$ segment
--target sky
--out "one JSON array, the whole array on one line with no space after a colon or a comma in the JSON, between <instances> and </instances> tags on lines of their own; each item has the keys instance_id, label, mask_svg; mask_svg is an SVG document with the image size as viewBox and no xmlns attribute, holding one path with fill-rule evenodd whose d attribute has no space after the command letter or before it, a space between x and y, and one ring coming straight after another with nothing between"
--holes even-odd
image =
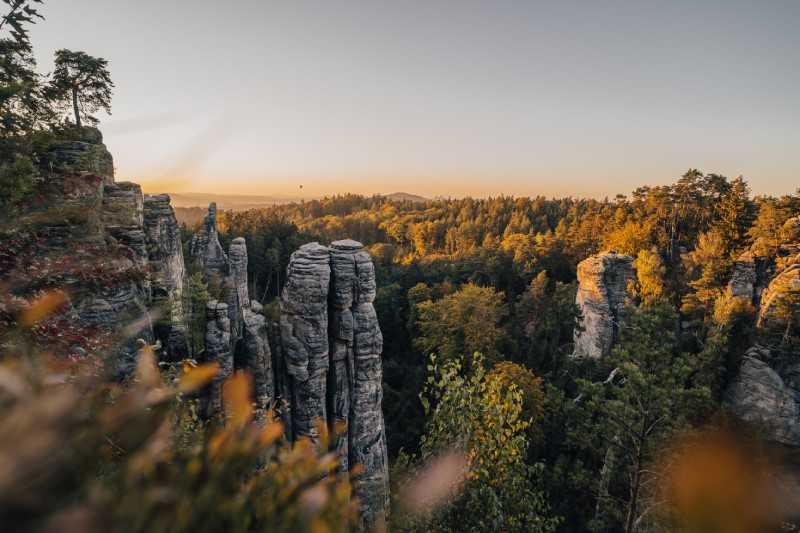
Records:
<instances>
[{"instance_id":1,"label":"sky","mask_svg":"<svg viewBox=\"0 0 800 533\"><path fill-rule=\"evenodd\" d=\"M41 71L51 71L54 50L68 48L107 58L116 84L112 117L101 117L105 141L115 158L118 180L138 181L149 192L208 192L305 197L347 192L371 194L401 191L429 196L501 195L602 197L628 193L639 186L671 183L689 168L747 178L755 194L788 194L800 186L800 1L712 1L442 1L168 0L45 0L43 20L31 33Z\"/></svg>"}]
</instances>

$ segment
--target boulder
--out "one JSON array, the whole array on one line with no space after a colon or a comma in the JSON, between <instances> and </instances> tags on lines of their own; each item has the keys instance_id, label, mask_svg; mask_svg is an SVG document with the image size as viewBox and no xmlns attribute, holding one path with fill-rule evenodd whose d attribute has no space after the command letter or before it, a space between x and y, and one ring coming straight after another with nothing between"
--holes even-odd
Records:
<instances>
[{"instance_id":1,"label":"boulder","mask_svg":"<svg viewBox=\"0 0 800 533\"><path fill-rule=\"evenodd\" d=\"M609 354L613 345L617 340L619 323L629 298L628 286L636 277L632 257L612 252L605 252L590 257L578 264L577 274L579 285L576 298L576 303L580 309L583 317L582 328L575 331L574 339L575 345L573 356L578 357L599 358Z\"/></svg>"}]
</instances>

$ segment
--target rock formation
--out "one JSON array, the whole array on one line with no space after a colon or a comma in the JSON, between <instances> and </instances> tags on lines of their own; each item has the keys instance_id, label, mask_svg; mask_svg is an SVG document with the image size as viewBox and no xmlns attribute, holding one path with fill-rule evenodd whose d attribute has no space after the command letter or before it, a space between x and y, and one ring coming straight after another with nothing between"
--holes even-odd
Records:
<instances>
[{"instance_id":1,"label":"rock formation","mask_svg":"<svg viewBox=\"0 0 800 533\"><path fill-rule=\"evenodd\" d=\"M18 239L25 246L17 246L14 268L23 273L34 262L51 265L42 271L48 277L38 282L55 283L69 295L69 306L53 320L62 320L60 327L69 326L76 353L116 350L118 357L110 359L110 370L121 378L133 369L141 342L150 343L161 354L175 361L188 355L183 297L185 269L179 230L168 195L144 196L138 184L114 181L113 158L104 145L99 131L93 128L77 128L65 132L39 160L41 176L33 193L19 206L20 232L29 232L27 239Z\"/></svg>"},{"instance_id":2,"label":"rock formation","mask_svg":"<svg viewBox=\"0 0 800 533\"><path fill-rule=\"evenodd\" d=\"M749 250L735 263L732 278L728 286L729 294L749 298L757 310L756 331L760 344L755 344L745 353L738 373L726 390L725 402L734 414L759 426L768 440L793 447L800 447L800 363L795 354L787 354L775 338L783 336L793 313L797 313L800 300L800 220L791 219L783 226L782 235L785 240L779 245L775 259L759 257Z\"/></svg>"},{"instance_id":3,"label":"rock formation","mask_svg":"<svg viewBox=\"0 0 800 533\"><path fill-rule=\"evenodd\" d=\"M186 319L183 307L183 287L186 274L180 232L168 194L152 196L148 195L144 197L144 212L143 221L151 273L150 280L152 299L165 299L168 313L166 331L159 335L169 358L174 361L189 356L186 335Z\"/></svg>"},{"instance_id":4,"label":"rock formation","mask_svg":"<svg viewBox=\"0 0 800 533\"><path fill-rule=\"evenodd\" d=\"M758 326L762 328L774 328L779 327L787 321L787 313L793 305L800 305L800 258L797 263L790 264L776 275L768 285L761 298L758 317ZM798 301L792 302L793 297Z\"/></svg>"},{"instance_id":5,"label":"rock formation","mask_svg":"<svg viewBox=\"0 0 800 533\"><path fill-rule=\"evenodd\" d=\"M141 266L145 266L147 262L147 247L143 225L143 196L139 185L128 182L106 183L103 188L103 195L101 219L107 233L118 242L130 248L134 253L132 258Z\"/></svg>"},{"instance_id":6,"label":"rock formation","mask_svg":"<svg viewBox=\"0 0 800 533\"><path fill-rule=\"evenodd\" d=\"M111 335L114 345L89 347L97 352L115 346L112 371L121 379L132 374L142 343L151 344L159 355L174 362L191 355L202 361L219 363L220 370L201 399L203 414L210 417L223 413L222 384L237 369L247 370L253 377L256 419L263 421L268 410L276 409L284 419L290 441L306 438L318 443L321 429L337 436L337 451L341 464L337 475L349 476L357 464L363 468L350 480L361 507L363 525L370 528L388 508L388 462L382 408L382 337L373 303L376 291L373 261L360 243L351 240L335 241L330 248L316 243L305 244L292 254L280 300L280 318L269 321L260 303L249 298L247 244L243 238L232 239L227 254L219 241L216 205L211 203L203 224L190 243L190 262L202 272L214 297L205 303L204 316L199 316L204 349L190 354L187 339L187 315L183 299L187 272L178 225L168 195L144 195L137 184L113 181L113 163L97 130L85 129L55 145L46 164L49 174L21 210L31 233L13 237L27 248L12 255L3 248L3 256L15 259L3 262L3 276L11 273L21 279L32 277L24 271L35 260L46 259L49 284L53 279L69 294L69 304L60 319ZM88 354L84 346L68 347L75 354Z\"/></svg>"},{"instance_id":7,"label":"rock formation","mask_svg":"<svg viewBox=\"0 0 800 533\"><path fill-rule=\"evenodd\" d=\"M231 323L232 342L236 342L242 339L242 325L244 312L250 305L248 290L248 261L246 244L244 238L239 237L232 241L228 253L228 262L226 268L227 274L225 280L226 295Z\"/></svg>"},{"instance_id":8,"label":"rock formation","mask_svg":"<svg viewBox=\"0 0 800 533\"><path fill-rule=\"evenodd\" d=\"M334 374L335 389L330 394L338 408L342 403L349 403L349 418L346 422L348 441L348 465L362 465L363 471L352 479L354 493L360 502L362 520L371 525L388 507L388 458L382 408L382 354L383 340L373 304L376 293L375 271L371 258L360 243L350 240L333 242L331 246L332 284L332 313L335 325L332 331L337 347L331 361L331 368L340 368ZM341 383L340 375L347 370L347 383ZM344 347L346 358L342 366L340 346ZM349 397L347 402L336 403L341 397ZM334 412L335 418L340 418L340 413ZM341 318L337 322L337 313Z\"/></svg>"},{"instance_id":9,"label":"rock formation","mask_svg":"<svg viewBox=\"0 0 800 533\"><path fill-rule=\"evenodd\" d=\"M215 203L210 203L209 211L204 220L203 225L193 237L190 246L190 255L209 280L214 280L220 285L228 274L228 258L219 241L217 227L217 209Z\"/></svg>"},{"instance_id":10,"label":"rock formation","mask_svg":"<svg viewBox=\"0 0 800 533\"><path fill-rule=\"evenodd\" d=\"M787 383L781 375L769 365L770 354L768 350L758 345L749 350L743 359L739 374L726 391L726 403L730 406L733 413L745 420L758 425L768 440L790 446L800 447L800 391L797 387L800 383ZM799 369L796 364L793 372L796 376Z\"/></svg>"},{"instance_id":11,"label":"rock formation","mask_svg":"<svg viewBox=\"0 0 800 533\"><path fill-rule=\"evenodd\" d=\"M351 240L335 241L329 249L316 243L304 245L292 255L281 300L281 335L289 408L288 418L294 439L302 437L318 438L316 423L327 422L330 430L340 432L337 448L341 474L358 464L364 470L352 480L355 495L360 501L363 524L373 524L388 507L388 462L382 410L382 337L373 305L376 287L373 263L361 244Z\"/></svg>"},{"instance_id":12,"label":"rock formation","mask_svg":"<svg viewBox=\"0 0 800 533\"><path fill-rule=\"evenodd\" d=\"M254 391L254 398L256 409L256 418L261 419L268 409L272 408L276 398L276 390L272 356L269 340L269 327L265 316L261 313L262 307L258 302L252 301L249 308L245 309L243 315L243 343L241 353L242 358L241 367L247 369L253 377Z\"/></svg>"},{"instance_id":13,"label":"rock formation","mask_svg":"<svg viewBox=\"0 0 800 533\"><path fill-rule=\"evenodd\" d=\"M315 442L319 435L317 422L327 420L326 409L326 382L329 364L328 321L327 303L330 278L330 262L328 249L316 243L310 243L302 246L292 254L288 268L286 282L281 295L281 337L285 370L288 375L289 395L286 399L291 407L290 439L309 437Z\"/></svg>"},{"instance_id":14,"label":"rock formation","mask_svg":"<svg viewBox=\"0 0 800 533\"><path fill-rule=\"evenodd\" d=\"M228 315L228 305L211 299L206 305L206 324L204 361L209 362L215 362L219 364L219 370L212 382L205 412L209 416L222 412L222 385L225 380L232 375L234 367L234 360L231 347L230 321Z\"/></svg>"},{"instance_id":15,"label":"rock formation","mask_svg":"<svg viewBox=\"0 0 800 533\"><path fill-rule=\"evenodd\" d=\"M619 322L629 296L628 285L636 276L633 266L633 257L612 252L604 252L590 257L578 264L577 276L579 284L576 301L583 315L582 328L575 332L575 346L573 356L578 357L599 358L608 354L617 338Z\"/></svg>"},{"instance_id":16,"label":"rock formation","mask_svg":"<svg viewBox=\"0 0 800 533\"><path fill-rule=\"evenodd\" d=\"M47 170L49 176L70 174L89 173L99 176L107 183L114 183L114 172L113 157L103 143L102 133L98 129L91 127L83 127L70 130L65 138L54 144L50 149L43 164Z\"/></svg>"}]
</instances>

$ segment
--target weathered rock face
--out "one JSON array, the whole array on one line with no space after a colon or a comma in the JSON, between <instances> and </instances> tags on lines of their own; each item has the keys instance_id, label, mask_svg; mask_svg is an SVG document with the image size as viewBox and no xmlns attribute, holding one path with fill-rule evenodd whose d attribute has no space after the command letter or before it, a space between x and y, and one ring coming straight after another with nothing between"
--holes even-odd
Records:
<instances>
[{"instance_id":1,"label":"weathered rock face","mask_svg":"<svg viewBox=\"0 0 800 533\"><path fill-rule=\"evenodd\" d=\"M618 324L629 296L628 288L629 282L636 280L632 257L611 252L607 252L592 256L579 263L577 274L579 284L576 301L583 315L582 331L576 331L575 340L574 357L599 358L609 354L618 334Z\"/></svg>"},{"instance_id":2,"label":"weathered rock face","mask_svg":"<svg viewBox=\"0 0 800 533\"><path fill-rule=\"evenodd\" d=\"M800 447L800 395L795 384L788 383L767 363L770 356L769 350L756 345L748 351L743 360L738 376L726 391L726 402L735 414L745 420L759 425L763 430L768 440L791 446Z\"/></svg>"},{"instance_id":3,"label":"weathered rock face","mask_svg":"<svg viewBox=\"0 0 800 533\"><path fill-rule=\"evenodd\" d=\"M149 295L146 277L146 250L142 221L142 196L140 188L135 184L106 182L102 176L86 172L55 173L37 185L37 189L25 205L20 206L21 216L29 221L25 231L29 231L28 247L17 251L15 270L28 282L38 278L28 270L33 262L51 265L46 271L46 283L56 282L69 295L70 305L61 315L51 318L66 320L77 330L100 332L105 342L116 343L103 348L115 350L119 356L110 363L112 373L123 375L133 367L140 339L151 343L153 338L147 307ZM78 337L73 341L77 349L83 349L81 344L96 346L95 339Z\"/></svg>"},{"instance_id":4,"label":"weathered rock face","mask_svg":"<svg viewBox=\"0 0 800 533\"><path fill-rule=\"evenodd\" d=\"M233 374L234 360L231 348L230 321L228 315L228 305L211 299L206 306L206 319L205 348L204 361L209 362L218 362L219 370L212 382L206 408L206 415L214 415L222 412L222 383Z\"/></svg>"},{"instance_id":5,"label":"weathered rock face","mask_svg":"<svg viewBox=\"0 0 800 533\"><path fill-rule=\"evenodd\" d=\"M53 176L40 184L30 203L23 211L38 218L36 232L42 247L56 251L64 251L78 243L104 243L105 233L102 221L102 210L105 186L102 177L94 174L68 174Z\"/></svg>"},{"instance_id":6,"label":"weathered rock face","mask_svg":"<svg viewBox=\"0 0 800 533\"><path fill-rule=\"evenodd\" d=\"M765 258L756 256L750 251L746 251L740 255L734 263L732 275L727 288L728 294L733 297L745 299L758 308L762 294L766 287L772 274L769 262Z\"/></svg>"},{"instance_id":7,"label":"weathered rock face","mask_svg":"<svg viewBox=\"0 0 800 533\"><path fill-rule=\"evenodd\" d=\"M137 355L140 348L139 340L152 344L154 340L153 328L146 304L147 298L141 285L133 281L125 282L121 281L109 287L93 291L84 298L79 298L75 305L79 319L86 324L98 327L107 331L114 331L118 333L117 357L112 363L111 372L120 378L131 374L135 368Z\"/></svg>"},{"instance_id":8,"label":"weathered rock face","mask_svg":"<svg viewBox=\"0 0 800 533\"><path fill-rule=\"evenodd\" d=\"M373 524L386 509L388 494L388 463L382 409L382 337L373 304L376 289L373 263L361 244L351 240L333 242L330 249L314 243L303 246L292 256L281 301L281 333L284 369L288 375L287 393L294 439L305 436L316 438L315 421L327 421L330 430L343 432L337 443L337 452L340 462L340 473L344 474L357 464L364 470L352 480L354 493L359 499L363 524Z\"/></svg>"},{"instance_id":9,"label":"weathered rock face","mask_svg":"<svg viewBox=\"0 0 800 533\"><path fill-rule=\"evenodd\" d=\"M227 299L231 327L232 343L242 339L242 326L244 310L250 307L248 288L248 279L247 275L248 261L246 244L244 238L239 237L233 240L229 248L228 257L227 275L225 281Z\"/></svg>"},{"instance_id":10,"label":"weathered rock face","mask_svg":"<svg viewBox=\"0 0 800 533\"><path fill-rule=\"evenodd\" d=\"M800 298L800 261L797 263L791 264L778 273L769 284L761 299L757 325L762 328L772 328L779 327L786 322L787 314L790 310L789 308L798 305L798 302L792 302L792 298Z\"/></svg>"},{"instance_id":11,"label":"weathered rock face","mask_svg":"<svg viewBox=\"0 0 800 533\"><path fill-rule=\"evenodd\" d=\"M728 285L728 293L733 297L744 298L750 301L754 298L757 273L755 259L752 253L748 251L744 253L734 262L733 273Z\"/></svg>"},{"instance_id":12,"label":"weathered rock face","mask_svg":"<svg viewBox=\"0 0 800 533\"><path fill-rule=\"evenodd\" d=\"M170 360L178 360L188 355L186 318L183 307L183 287L186 273L179 227L168 195L146 195L143 202L143 223L146 240L151 276L150 281L153 300L165 299L168 313L166 330L159 335Z\"/></svg>"},{"instance_id":13,"label":"weathered rock face","mask_svg":"<svg viewBox=\"0 0 800 533\"><path fill-rule=\"evenodd\" d=\"M58 143L52 146L43 164L48 175L88 172L102 177L106 183L114 183L114 172L113 157L104 145L101 132L95 128L89 127L75 129L70 132L71 138Z\"/></svg>"},{"instance_id":14,"label":"weathered rock face","mask_svg":"<svg viewBox=\"0 0 800 533\"><path fill-rule=\"evenodd\" d=\"M728 292L736 296L749 297L758 311L756 332L765 341L764 345L756 344L746 352L738 374L726 391L725 402L732 411L743 419L761 425L767 439L785 445L800 447L800 363L795 354L786 353L780 346L767 346L776 333L781 336L800 303L800 219L789 219L781 230L781 243L777 250L777 258L755 257L750 251L743 254L735 264Z\"/></svg>"},{"instance_id":15,"label":"weathered rock face","mask_svg":"<svg viewBox=\"0 0 800 533\"><path fill-rule=\"evenodd\" d=\"M336 387L332 393L333 399L348 394L349 418L347 422L348 448L348 465L363 465L363 472L352 479L354 493L361 505L361 517L365 524L373 524L388 507L388 458L382 408L382 355L383 340L373 303L376 293L375 271L371 258L360 243L350 240L331 243L331 260L333 276L332 313L335 318L338 313L344 318L333 332L336 344L340 345L343 340L348 344L346 366L348 373L347 393L339 379L335 379ZM337 364L337 352L330 363L333 369ZM348 332L348 320L353 328ZM338 373L334 371L334 377L338 378Z\"/></svg>"},{"instance_id":16,"label":"weathered rock face","mask_svg":"<svg viewBox=\"0 0 800 533\"><path fill-rule=\"evenodd\" d=\"M220 284L227 277L229 264L228 258L219 241L217 227L217 209L215 203L211 203L202 227L194 236L190 244L190 251L192 258L204 273L207 279L217 279Z\"/></svg>"},{"instance_id":17,"label":"weathered rock face","mask_svg":"<svg viewBox=\"0 0 800 533\"><path fill-rule=\"evenodd\" d=\"M284 367L288 377L289 397L284 399L291 405L290 417L291 438L309 437L315 442L319 435L315 422L327 420L326 409L326 382L329 364L328 321L327 303L330 277L329 253L327 248L316 243L310 243L302 246L292 254L288 268L286 282L281 295L281 337L283 348Z\"/></svg>"},{"instance_id":18,"label":"weathered rock face","mask_svg":"<svg viewBox=\"0 0 800 533\"><path fill-rule=\"evenodd\" d=\"M107 233L117 241L131 248L135 254L135 261L143 266L147 263L147 250L143 228L143 196L139 185L128 182L109 183L104 186L101 219Z\"/></svg>"},{"instance_id":19,"label":"weathered rock face","mask_svg":"<svg viewBox=\"0 0 800 533\"><path fill-rule=\"evenodd\" d=\"M349 471L349 443L351 399L354 385L355 368L354 353L354 325L353 308L355 304L358 286L355 253L361 247L354 241L339 241L330 248L330 261L332 273L330 297L330 337L331 355L329 385L331 389L331 417L334 421L334 426L339 427L345 437L340 439L337 444L337 453L339 460L339 468L341 472Z\"/></svg>"},{"instance_id":20,"label":"weathered rock face","mask_svg":"<svg viewBox=\"0 0 800 533\"><path fill-rule=\"evenodd\" d=\"M269 329L266 318L261 312L263 307L256 301L252 301L249 307L243 310L243 336L241 353L242 357L241 367L249 371L253 378L256 409L256 419L262 418L276 398L275 380L273 371L272 356L269 341Z\"/></svg>"}]
</instances>

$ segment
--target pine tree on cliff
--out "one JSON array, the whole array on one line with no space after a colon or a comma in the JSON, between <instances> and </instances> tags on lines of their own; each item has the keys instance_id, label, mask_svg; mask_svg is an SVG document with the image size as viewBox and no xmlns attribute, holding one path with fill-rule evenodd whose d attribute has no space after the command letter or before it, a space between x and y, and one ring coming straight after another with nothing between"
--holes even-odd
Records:
<instances>
[{"instance_id":1,"label":"pine tree on cliff","mask_svg":"<svg viewBox=\"0 0 800 533\"><path fill-rule=\"evenodd\" d=\"M97 124L97 119L90 114L102 109L111 114L111 107L112 90L114 86L108 68L108 61L103 58L94 57L80 51L75 52L65 49L59 49L55 55L55 68L51 85L52 97L66 106L71 104L77 128L82 126L82 117L92 124Z\"/></svg>"}]
</instances>

